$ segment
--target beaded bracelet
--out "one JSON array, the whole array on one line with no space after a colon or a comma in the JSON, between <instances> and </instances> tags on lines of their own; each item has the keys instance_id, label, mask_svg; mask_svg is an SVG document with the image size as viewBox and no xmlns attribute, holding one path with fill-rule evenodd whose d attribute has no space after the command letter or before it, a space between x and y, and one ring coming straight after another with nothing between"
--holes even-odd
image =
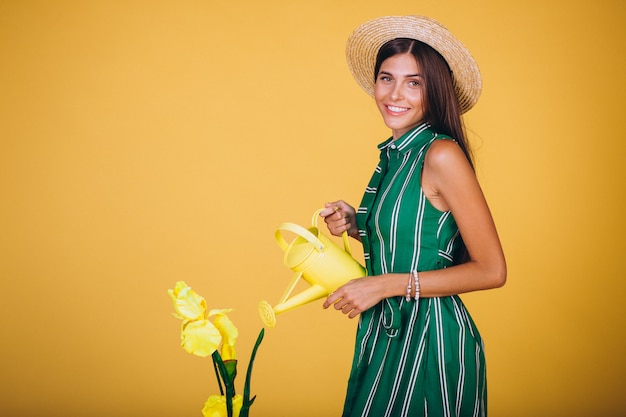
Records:
<instances>
[{"instance_id":1,"label":"beaded bracelet","mask_svg":"<svg viewBox=\"0 0 626 417\"><path fill-rule=\"evenodd\" d=\"M420 297L420 292L419 275L417 270L413 270L411 274L414 278L414 283L415 291L414 300L416 300L417 301Z\"/></svg>"}]
</instances>

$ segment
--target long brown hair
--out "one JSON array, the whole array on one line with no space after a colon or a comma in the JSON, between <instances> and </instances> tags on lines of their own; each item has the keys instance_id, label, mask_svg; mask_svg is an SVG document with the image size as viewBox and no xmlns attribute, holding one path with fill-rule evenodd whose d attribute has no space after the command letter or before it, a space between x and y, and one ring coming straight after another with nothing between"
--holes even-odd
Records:
<instances>
[{"instance_id":1,"label":"long brown hair","mask_svg":"<svg viewBox=\"0 0 626 417\"><path fill-rule=\"evenodd\" d=\"M424 115L425 121L429 123L436 132L450 136L456 140L473 168L473 162L459 108L458 98L455 91L451 71L446 61L438 52L428 45L418 40L407 38L396 38L386 43L379 49L374 70L374 81L375 83L383 61L395 55L409 53L415 58L425 81L425 92Z\"/></svg>"}]
</instances>

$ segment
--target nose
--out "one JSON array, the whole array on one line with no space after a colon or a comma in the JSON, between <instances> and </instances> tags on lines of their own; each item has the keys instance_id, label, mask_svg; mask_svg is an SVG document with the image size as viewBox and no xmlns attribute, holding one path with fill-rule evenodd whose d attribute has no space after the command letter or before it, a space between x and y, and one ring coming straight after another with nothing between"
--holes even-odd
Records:
<instances>
[{"instance_id":1,"label":"nose","mask_svg":"<svg viewBox=\"0 0 626 417\"><path fill-rule=\"evenodd\" d=\"M392 100L398 100L402 98L402 91L401 87L402 87L400 83L394 83L393 88L391 92L391 96Z\"/></svg>"}]
</instances>

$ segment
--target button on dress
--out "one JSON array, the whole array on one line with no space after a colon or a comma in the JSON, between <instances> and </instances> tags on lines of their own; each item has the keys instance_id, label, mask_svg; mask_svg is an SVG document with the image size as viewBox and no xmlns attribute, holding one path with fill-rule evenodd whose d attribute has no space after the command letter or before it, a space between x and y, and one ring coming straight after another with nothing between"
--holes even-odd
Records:
<instances>
[{"instance_id":1,"label":"button on dress","mask_svg":"<svg viewBox=\"0 0 626 417\"><path fill-rule=\"evenodd\" d=\"M486 416L486 372L482 338L460 298L456 295L407 301L402 296L385 299L359 316L354 355L343 413L343 417L462 416ZM439 211L427 200L421 186L421 175L426 152L435 140L452 140L432 130L426 123L415 128L396 140L390 139L379 145L380 161L367 187L361 204L357 211L357 223L362 241L368 276L389 273L407 273L407 280L412 270L426 271L444 268L457 264L463 253L463 243L452 213Z\"/></svg>"}]
</instances>

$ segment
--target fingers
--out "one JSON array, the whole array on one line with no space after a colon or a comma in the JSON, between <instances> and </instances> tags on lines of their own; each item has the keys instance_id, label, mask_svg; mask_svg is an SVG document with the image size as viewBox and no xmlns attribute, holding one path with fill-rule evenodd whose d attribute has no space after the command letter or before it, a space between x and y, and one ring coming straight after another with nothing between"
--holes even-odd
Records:
<instances>
[{"instance_id":1,"label":"fingers","mask_svg":"<svg viewBox=\"0 0 626 417\"><path fill-rule=\"evenodd\" d=\"M347 218L341 217L338 218L334 217L326 223L329 230L332 234L336 236L340 236L344 231L349 231L352 225Z\"/></svg>"},{"instance_id":2,"label":"fingers","mask_svg":"<svg viewBox=\"0 0 626 417\"><path fill-rule=\"evenodd\" d=\"M338 201L325 203L325 209L320 212L320 216L325 218L334 214L340 211L341 210L341 206L346 206L347 204L341 200Z\"/></svg>"},{"instance_id":3,"label":"fingers","mask_svg":"<svg viewBox=\"0 0 626 417\"><path fill-rule=\"evenodd\" d=\"M383 298L386 279L381 276L368 276L354 279L353 279L336 290L328 296L324 303L324 308L334 307L334 309L340 311L351 318L353 318L380 302Z\"/></svg>"},{"instance_id":4,"label":"fingers","mask_svg":"<svg viewBox=\"0 0 626 417\"><path fill-rule=\"evenodd\" d=\"M340 294L339 289L334 292L331 292L323 304L323 308L327 309L328 308L342 298Z\"/></svg>"},{"instance_id":5,"label":"fingers","mask_svg":"<svg viewBox=\"0 0 626 417\"><path fill-rule=\"evenodd\" d=\"M327 309L331 306L333 306L335 310L341 311L343 314L348 315L349 318L353 318L357 316L363 311L352 301L348 297L342 289L343 287L330 294L323 304L323 308Z\"/></svg>"},{"instance_id":6,"label":"fingers","mask_svg":"<svg viewBox=\"0 0 626 417\"><path fill-rule=\"evenodd\" d=\"M344 214L344 216L351 216L355 214L355 209L344 201L342 200L337 200L337 201L325 203L325 209L319 214L323 217L331 215L335 212L340 212Z\"/></svg>"},{"instance_id":7,"label":"fingers","mask_svg":"<svg viewBox=\"0 0 626 417\"><path fill-rule=\"evenodd\" d=\"M337 200L337 201L326 203L325 206L328 209L332 209L336 211L340 212L344 214L344 216L353 216L355 213L355 209L343 200Z\"/></svg>"},{"instance_id":8,"label":"fingers","mask_svg":"<svg viewBox=\"0 0 626 417\"><path fill-rule=\"evenodd\" d=\"M361 310L359 309L353 304L342 298L337 301L333 304L333 303L327 300L324 304L324 308L328 308L333 305L334 309L342 312L343 314L348 315L349 318L353 318L360 314Z\"/></svg>"},{"instance_id":9,"label":"fingers","mask_svg":"<svg viewBox=\"0 0 626 417\"><path fill-rule=\"evenodd\" d=\"M339 201L331 202L325 204L325 209L320 212L320 216L323 217L328 228L331 233L336 236L340 236L345 231L349 232L353 225L353 220L355 211L352 207L340 199Z\"/></svg>"}]
</instances>

